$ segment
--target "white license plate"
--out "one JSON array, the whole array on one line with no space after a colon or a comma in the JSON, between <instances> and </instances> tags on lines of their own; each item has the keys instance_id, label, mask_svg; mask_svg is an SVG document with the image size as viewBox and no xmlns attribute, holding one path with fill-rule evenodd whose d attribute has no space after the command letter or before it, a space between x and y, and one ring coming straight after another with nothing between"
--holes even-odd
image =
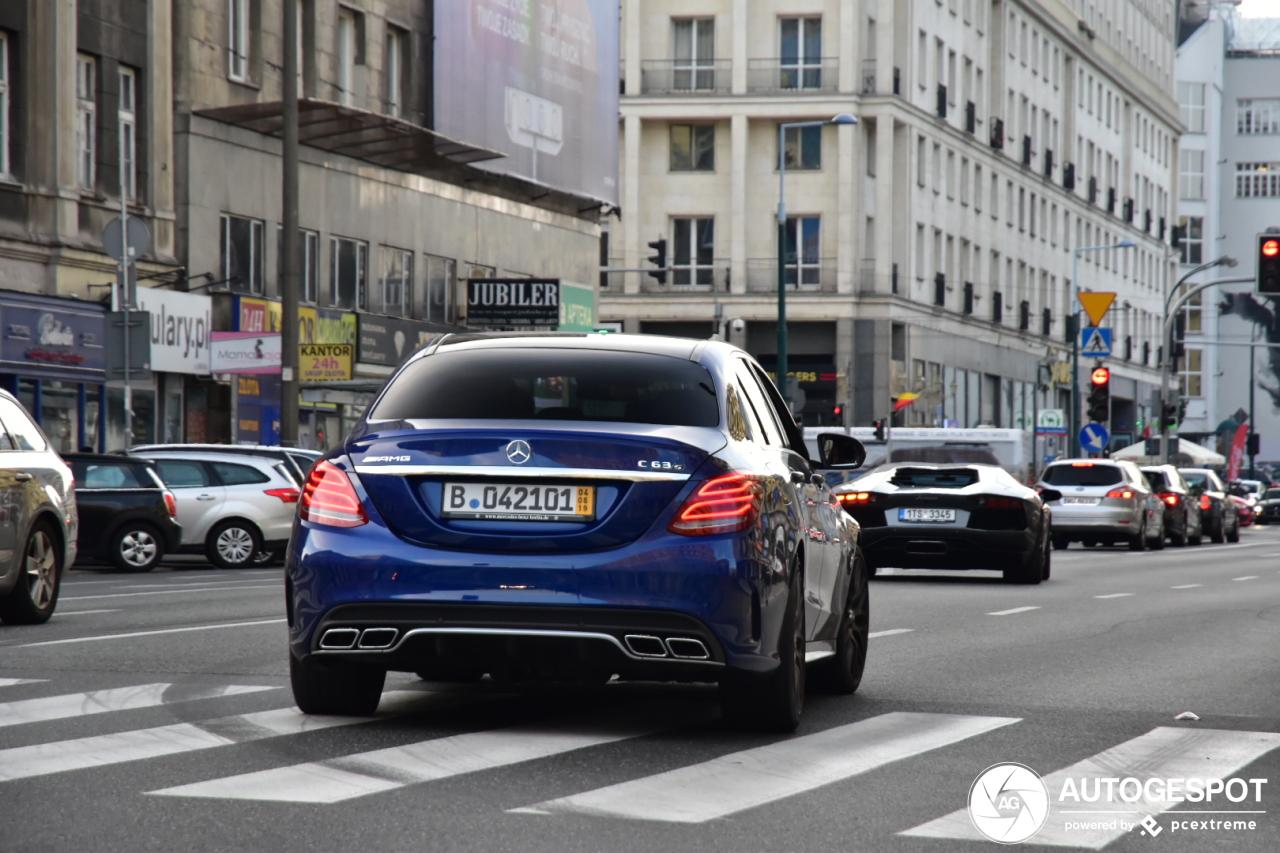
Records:
<instances>
[{"instance_id":1,"label":"white license plate","mask_svg":"<svg viewBox=\"0 0 1280 853\"><path fill-rule=\"evenodd\" d=\"M1066 505L1097 505L1100 501L1100 499L1095 497L1064 497L1061 502Z\"/></svg>"},{"instance_id":2,"label":"white license plate","mask_svg":"<svg viewBox=\"0 0 1280 853\"><path fill-rule=\"evenodd\" d=\"M956 518L956 510L947 508L908 508L904 507L899 509L899 520L906 522L943 523L953 523Z\"/></svg>"},{"instance_id":3,"label":"white license plate","mask_svg":"<svg viewBox=\"0 0 1280 853\"><path fill-rule=\"evenodd\" d=\"M509 484L505 483L444 483L442 514L447 518L463 519L533 521L590 521L595 519L596 491L595 486Z\"/></svg>"}]
</instances>

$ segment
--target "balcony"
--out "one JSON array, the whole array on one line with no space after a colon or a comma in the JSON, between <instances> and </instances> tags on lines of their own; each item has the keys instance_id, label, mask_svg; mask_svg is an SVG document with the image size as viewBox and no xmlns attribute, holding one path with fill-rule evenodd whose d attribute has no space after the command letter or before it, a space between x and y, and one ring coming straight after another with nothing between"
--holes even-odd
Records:
<instances>
[{"instance_id":1,"label":"balcony","mask_svg":"<svg viewBox=\"0 0 1280 853\"><path fill-rule=\"evenodd\" d=\"M726 260L717 259L714 265L674 269L668 272L666 283L661 283L648 274L644 274L640 279L640 293L659 293L677 296L682 294L691 295L714 293L727 293L730 288L730 272ZM679 280L698 283L674 283Z\"/></svg>"},{"instance_id":2,"label":"balcony","mask_svg":"<svg viewBox=\"0 0 1280 853\"><path fill-rule=\"evenodd\" d=\"M647 95L677 94L682 95L705 95L728 94L731 90L731 60L649 60L641 62L641 93Z\"/></svg>"},{"instance_id":3,"label":"balcony","mask_svg":"<svg viewBox=\"0 0 1280 853\"><path fill-rule=\"evenodd\" d=\"M748 60L747 91L752 94L793 93L834 93L838 91L838 58L824 58L804 61L772 58ZM874 68L872 74L872 84L874 87Z\"/></svg>"},{"instance_id":4,"label":"balcony","mask_svg":"<svg viewBox=\"0 0 1280 853\"><path fill-rule=\"evenodd\" d=\"M837 293L837 263L835 258L823 258L798 267L794 264L788 264L786 270L788 293ZM746 260L747 288L747 293L776 293L778 284L777 263L776 258L758 258ZM800 284L795 284L798 277Z\"/></svg>"}]
</instances>

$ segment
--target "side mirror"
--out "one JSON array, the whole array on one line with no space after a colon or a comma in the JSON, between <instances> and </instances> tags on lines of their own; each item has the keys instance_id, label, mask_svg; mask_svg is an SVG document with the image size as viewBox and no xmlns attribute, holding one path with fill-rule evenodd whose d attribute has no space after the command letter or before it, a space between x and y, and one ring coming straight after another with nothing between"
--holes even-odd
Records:
<instances>
[{"instance_id":1,"label":"side mirror","mask_svg":"<svg viewBox=\"0 0 1280 853\"><path fill-rule=\"evenodd\" d=\"M855 469L861 467L866 458L866 449L860 440L838 433L821 433L817 438L819 453L819 466L823 468L836 469Z\"/></svg>"},{"instance_id":2,"label":"side mirror","mask_svg":"<svg viewBox=\"0 0 1280 853\"><path fill-rule=\"evenodd\" d=\"M1043 502L1047 503L1059 500L1063 497L1060 491L1049 489L1041 489L1039 492L1041 498Z\"/></svg>"}]
</instances>

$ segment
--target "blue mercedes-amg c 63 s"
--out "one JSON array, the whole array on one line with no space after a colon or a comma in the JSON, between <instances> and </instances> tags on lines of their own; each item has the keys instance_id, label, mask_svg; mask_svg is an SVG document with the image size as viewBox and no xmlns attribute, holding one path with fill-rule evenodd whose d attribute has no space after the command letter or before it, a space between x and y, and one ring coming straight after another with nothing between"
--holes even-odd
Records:
<instances>
[{"instance_id":1,"label":"blue mercedes-amg c 63 s","mask_svg":"<svg viewBox=\"0 0 1280 853\"><path fill-rule=\"evenodd\" d=\"M817 469L859 467L866 452L858 441L838 433L819 436L820 461L810 459L801 432L769 377L746 353L726 343L625 335L477 334L448 337L411 358L392 378L343 445L314 466L302 494L286 566L292 688L299 708L313 714L366 714L375 710L388 670L417 673L428 680L621 680L719 681L724 716L738 723L773 730L794 730L803 705L806 677L828 691L851 694L861 681L867 648L868 589L855 520L843 512Z\"/></svg>"}]
</instances>

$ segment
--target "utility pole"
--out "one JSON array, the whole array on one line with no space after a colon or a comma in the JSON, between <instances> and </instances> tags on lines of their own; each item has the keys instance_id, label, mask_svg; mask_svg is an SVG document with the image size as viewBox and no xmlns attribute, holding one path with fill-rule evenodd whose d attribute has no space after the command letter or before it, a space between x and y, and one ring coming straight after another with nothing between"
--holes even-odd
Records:
<instances>
[{"instance_id":1,"label":"utility pole","mask_svg":"<svg viewBox=\"0 0 1280 853\"><path fill-rule=\"evenodd\" d=\"M298 35L299 31L298 4L292 0L283 2L283 49L284 60L282 95L282 240L281 279L282 321L281 338L282 348L280 438L282 446L298 446L298 388L299 340L298 304L300 295L298 262L299 221L298 81L299 67Z\"/></svg>"},{"instance_id":2,"label":"utility pole","mask_svg":"<svg viewBox=\"0 0 1280 853\"><path fill-rule=\"evenodd\" d=\"M124 336L123 341L123 406L125 418L124 449L128 450L134 444L132 431L133 417L130 377L130 342L131 332L130 313L134 296L130 291L130 269L132 261L129 251L127 200L128 196L126 165L126 139L125 122L119 121L119 156L120 222L121 245L118 310L123 313ZM105 427L107 414L103 412L100 416Z\"/></svg>"}]
</instances>

